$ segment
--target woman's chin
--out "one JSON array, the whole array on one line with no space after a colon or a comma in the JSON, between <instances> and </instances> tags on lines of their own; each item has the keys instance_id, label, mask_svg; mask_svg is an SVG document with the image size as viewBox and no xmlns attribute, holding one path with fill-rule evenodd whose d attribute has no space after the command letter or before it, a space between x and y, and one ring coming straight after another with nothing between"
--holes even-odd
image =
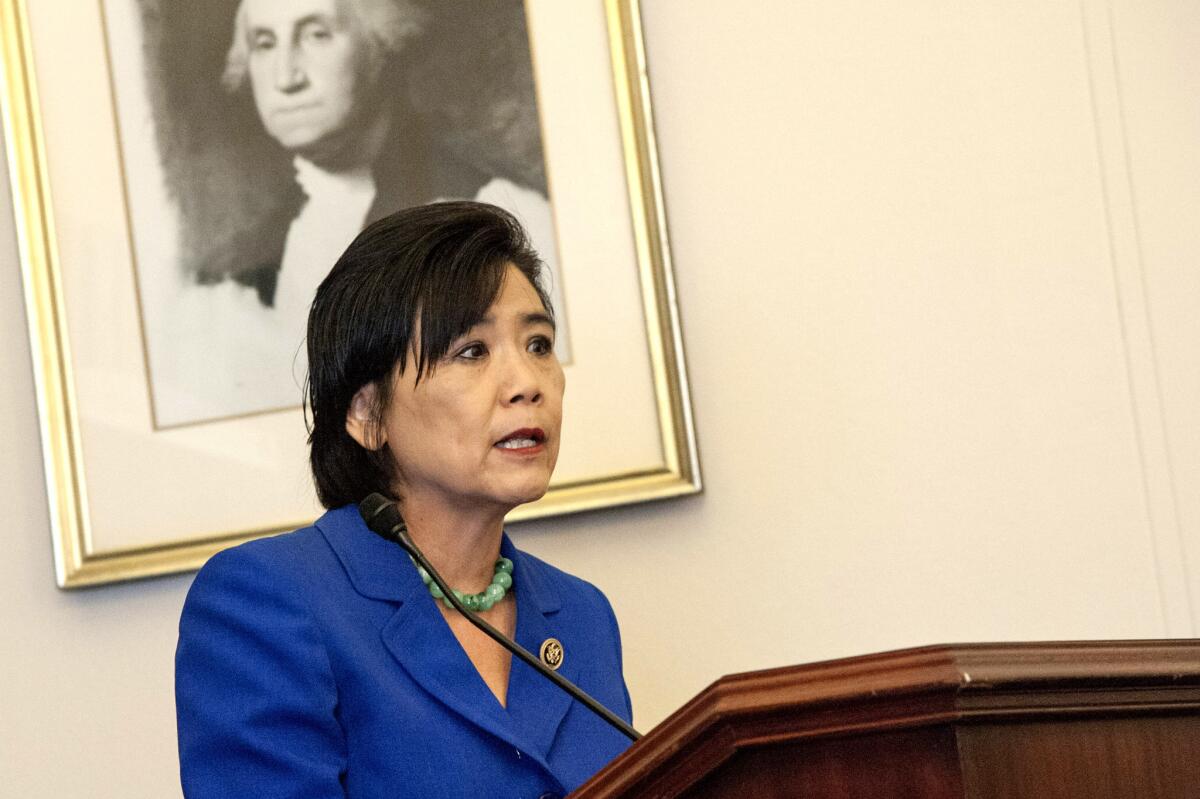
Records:
<instances>
[{"instance_id":1,"label":"woman's chin","mask_svg":"<svg viewBox=\"0 0 1200 799\"><path fill-rule=\"evenodd\" d=\"M539 500L547 493L550 482L546 479L513 486L505 494L505 504L509 505L510 509Z\"/></svg>"}]
</instances>

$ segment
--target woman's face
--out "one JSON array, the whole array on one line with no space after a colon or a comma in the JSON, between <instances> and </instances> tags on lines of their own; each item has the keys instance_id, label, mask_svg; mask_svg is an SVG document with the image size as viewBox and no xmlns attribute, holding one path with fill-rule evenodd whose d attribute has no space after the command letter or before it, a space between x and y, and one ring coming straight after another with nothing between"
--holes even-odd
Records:
<instances>
[{"instance_id":1,"label":"woman's face","mask_svg":"<svg viewBox=\"0 0 1200 799\"><path fill-rule=\"evenodd\" d=\"M446 355L416 383L413 364L395 379L392 399L384 414L382 432L398 468L400 495L405 506L424 498L464 508L474 506L505 510L541 497L547 489L559 450L564 374L554 352L554 329L534 288L517 268L510 265L500 291L482 321L453 343ZM353 436L354 407L347 427Z\"/></svg>"}]
</instances>

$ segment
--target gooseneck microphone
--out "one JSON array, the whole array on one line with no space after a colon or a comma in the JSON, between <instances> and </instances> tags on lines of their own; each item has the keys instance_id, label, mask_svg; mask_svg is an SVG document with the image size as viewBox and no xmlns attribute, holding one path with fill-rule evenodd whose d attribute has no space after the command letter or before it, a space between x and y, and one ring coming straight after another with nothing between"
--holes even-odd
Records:
<instances>
[{"instance_id":1,"label":"gooseneck microphone","mask_svg":"<svg viewBox=\"0 0 1200 799\"><path fill-rule=\"evenodd\" d=\"M385 539L399 544L429 575L449 603L472 624L524 662L533 668L605 721L635 742L641 737L636 730L577 686L546 666L535 656L465 607L452 590L409 537L406 525L393 501L377 493L373 493L358 504L359 511L368 528Z\"/></svg>"}]
</instances>

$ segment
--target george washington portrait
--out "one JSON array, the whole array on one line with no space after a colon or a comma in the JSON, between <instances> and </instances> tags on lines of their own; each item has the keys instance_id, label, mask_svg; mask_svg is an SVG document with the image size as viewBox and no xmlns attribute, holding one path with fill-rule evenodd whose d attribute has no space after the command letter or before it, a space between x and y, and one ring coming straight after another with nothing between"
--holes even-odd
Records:
<instances>
[{"instance_id":1,"label":"george washington portrait","mask_svg":"<svg viewBox=\"0 0 1200 799\"><path fill-rule=\"evenodd\" d=\"M549 271L551 295L562 316L555 241L524 6L520 0L107 0L110 54L118 75L140 63L141 83L116 81L127 181L150 390L157 426L165 427L297 407L303 392L305 324L314 291L346 246L365 225L402 207L444 199L477 199L509 209L526 225Z\"/></svg>"}]
</instances>

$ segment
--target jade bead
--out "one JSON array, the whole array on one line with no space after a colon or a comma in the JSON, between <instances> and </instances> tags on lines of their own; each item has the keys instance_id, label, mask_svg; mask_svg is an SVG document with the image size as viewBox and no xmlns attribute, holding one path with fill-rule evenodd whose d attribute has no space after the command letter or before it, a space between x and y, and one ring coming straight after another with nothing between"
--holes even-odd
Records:
<instances>
[{"instance_id":1,"label":"jade bead","mask_svg":"<svg viewBox=\"0 0 1200 799\"><path fill-rule=\"evenodd\" d=\"M454 594L465 609L475 612L487 611L504 598L513 584L512 574L514 566L511 560L501 557L495 562L495 571L492 581L485 590L477 594L467 594L457 589L453 589ZM435 601L440 601L448 608L453 609L454 605L433 580L431 575L410 556L415 568Z\"/></svg>"}]
</instances>

